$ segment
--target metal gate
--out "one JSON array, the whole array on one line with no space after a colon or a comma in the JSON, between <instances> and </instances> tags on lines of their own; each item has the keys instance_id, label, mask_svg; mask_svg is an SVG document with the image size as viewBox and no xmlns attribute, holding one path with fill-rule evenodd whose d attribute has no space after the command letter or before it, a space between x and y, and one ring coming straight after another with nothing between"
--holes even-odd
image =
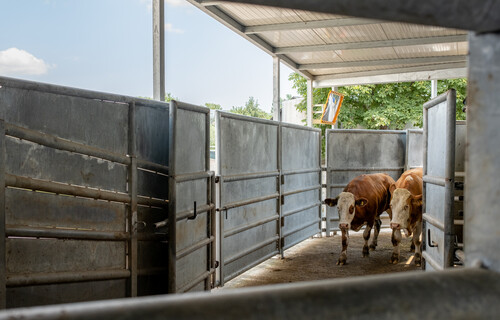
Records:
<instances>
[{"instance_id":1,"label":"metal gate","mask_svg":"<svg viewBox=\"0 0 500 320\"><path fill-rule=\"evenodd\" d=\"M215 215L214 176L210 169L210 109L191 105L175 101L170 102L171 176L169 188L170 192L170 214L169 221L176 221L176 224L168 224L168 232L176 238L170 245L169 253L175 262L170 272L174 274L169 284L169 292L181 292L208 290L212 288L212 278L215 268L214 249L215 229L214 219Z\"/></svg>"},{"instance_id":2,"label":"metal gate","mask_svg":"<svg viewBox=\"0 0 500 320\"><path fill-rule=\"evenodd\" d=\"M218 207L220 222L219 242L220 248L220 285L261 262L279 253L280 215L280 185L279 122L248 117L216 111L216 152L218 184L219 192Z\"/></svg>"},{"instance_id":3,"label":"metal gate","mask_svg":"<svg viewBox=\"0 0 500 320\"><path fill-rule=\"evenodd\" d=\"M152 223L167 218L168 173L168 109L166 104L147 100L5 78L0 78L0 148L0 307L18 307L164 293L168 280L166 246L167 234L155 231Z\"/></svg>"},{"instance_id":4,"label":"metal gate","mask_svg":"<svg viewBox=\"0 0 500 320\"><path fill-rule=\"evenodd\" d=\"M425 270L441 270L453 265L453 230L454 218L453 213L454 191L455 161L455 141L456 93L454 89L445 93L424 104L424 175L423 180L424 184L423 193L424 202L423 209L423 235L424 241L422 254L425 260Z\"/></svg>"},{"instance_id":5,"label":"metal gate","mask_svg":"<svg viewBox=\"0 0 500 320\"><path fill-rule=\"evenodd\" d=\"M361 174L378 173L382 172L389 174L393 179L397 180L404 170L405 165L406 143L406 131L388 130L346 130L332 129L327 131L326 135L327 139L327 187L326 198L336 197L346 186L352 179ZM326 206L326 230L327 236L333 231L338 231L338 212L332 208ZM388 216L384 212L383 217L383 226L388 226Z\"/></svg>"},{"instance_id":6,"label":"metal gate","mask_svg":"<svg viewBox=\"0 0 500 320\"><path fill-rule=\"evenodd\" d=\"M306 127L282 123L281 127L282 171L281 192L282 198L281 217L281 252L313 235L320 233L321 229L321 130Z\"/></svg>"}]
</instances>

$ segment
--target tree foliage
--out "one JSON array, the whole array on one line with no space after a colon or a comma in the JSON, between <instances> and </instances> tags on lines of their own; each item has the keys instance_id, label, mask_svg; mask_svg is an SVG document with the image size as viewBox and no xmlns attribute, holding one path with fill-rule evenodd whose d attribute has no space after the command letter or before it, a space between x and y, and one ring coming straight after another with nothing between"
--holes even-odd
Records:
<instances>
[{"instance_id":1,"label":"tree foliage","mask_svg":"<svg viewBox=\"0 0 500 320\"><path fill-rule=\"evenodd\" d=\"M359 126L369 129L403 129L407 124L422 128L423 104L430 100L431 90L430 81L417 81L413 82L339 87L338 91L345 96L338 119L343 128L354 128ZM438 80L438 95L452 88L457 90L457 119L461 120L465 119L465 115L462 111L466 90L467 83L466 79ZM304 99L296 108L300 111L305 111L307 107L306 103L307 85L306 79L296 73L291 73L288 79L293 82L293 86ZM319 88L313 90L313 104L325 104L330 88ZM314 114L314 118L320 118L322 114Z\"/></svg>"},{"instance_id":2,"label":"tree foliage","mask_svg":"<svg viewBox=\"0 0 500 320\"><path fill-rule=\"evenodd\" d=\"M257 100L253 97L249 97L249 100L246 102L244 107L235 107L233 106L229 111L233 113L249 116L254 117L266 119L271 119L272 115L259 108L259 104Z\"/></svg>"}]
</instances>

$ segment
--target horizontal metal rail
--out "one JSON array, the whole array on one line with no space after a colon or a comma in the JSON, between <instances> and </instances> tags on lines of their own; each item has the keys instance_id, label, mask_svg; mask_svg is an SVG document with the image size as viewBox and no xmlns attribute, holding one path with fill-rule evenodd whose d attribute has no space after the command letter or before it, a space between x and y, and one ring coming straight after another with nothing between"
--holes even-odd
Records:
<instances>
[{"instance_id":1,"label":"horizontal metal rail","mask_svg":"<svg viewBox=\"0 0 500 320\"><path fill-rule=\"evenodd\" d=\"M443 177L438 177L434 176L424 175L423 177L423 181L427 183L434 184L432 185L446 186L446 181L452 181Z\"/></svg>"},{"instance_id":2,"label":"horizontal metal rail","mask_svg":"<svg viewBox=\"0 0 500 320\"><path fill-rule=\"evenodd\" d=\"M297 129L299 130L310 131L314 132L321 133L321 129L317 128L308 127L303 125L294 124L290 123L280 122L281 126L287 128ZM322 104L321 106L323 106Z\"/></svg>"},{"instance_id":3,"label":"horizontal metal rail","mask_svg":"<svg viewBox=\"0 0 500 320\"><path fill-rule=\"evenodd\" d=\"M255 246L250 247L243 251L241 251L234 255L229 257L224 260L224 264L229 264L243 257L260 249L270 244L279 240L279 236L274 236L274 237L256 244Z\"/></svg>"},{"instance_id":4,"label":"horizontal metal rail","mask_svg":"<svg viewBox=\"0 0 500 320\"><path fill-rule=\"evenodd\" d=\"M313 169L309 169L291 170L284 171L283 170L282 175L286 176L289 175L301 174L312 173L320 172L322 171L321 168L311 168Z\"/></svg>"},{"instance_id":5,"label":"horizontal metal rail","mask_svg":"<svg viewBox=\"0 0 500 320\"><path fill-rule=\"evenodd\" d=\"M268 217L252 223L241 227L237 227L224 232L223 237L226 238L231 236L245 231L262 225L273 221L278 221L279 217L279 215L273 215L275 216Z\"/></svg>"},{"instance_id":6,"label":"horizontal metal rail","mask_svg":"<svg viewBox=\"0 0 500 320\"><path fill-rule=\"evenodd\" d=\"M309 192L307 191L321 190L321 185L314 185L316 186L311 186L306 188L294 190L290 191L282 192L282 196L287 196L300 193Z\"/></svg>"},{"instance_id":7,"label":"horizontal metal rail","mask_svg":"<svg viewBox=\"0 0 500 320\"><path fill-rule=\"evenodd\" d=\"M303 225L288 231L283 233L283 237L286 237L290 235L298 232L308 228L309 227L315 224L318 224L322 221L319 218L315 220Z\"/></svg>"},{"instance_id":8,"label":"horizontal metal rail","mask_svg":"<svg viewBox=\"0 0 500 320\"><path fill-rule=\"evenodd\" d=\"M42 92L87 99L105 101L112 103L127 104L127 105L123 106L128 108L128 104L134 102L138 105L146 106L162 110L168 110L168 103L153 100L134 97L116 94L87 90L63 86L30 81L14 79L15 78L0 77L0 86L16 88L27 90L39 91Z\"/></svg>"},{"instance_id":9,"label":"horizontal metal rail","mask_svg":"<svg viewBox=\"0 0 500 320\"><path fill-rule=\"evenodd\" d=\"M25 128L13 125L9 123L5 123L5 131L6 135L33 142L38 144L57 149L72 152L78 153L99 158L126 165L129 165L131 162L130 158L125 155L110 152L106 150L93 147L60 138L56 136Z\"/></svg>"},{"instance_id":10,"label":"horizontal metal rail","mask_svg":"<svg viewBox=\"0 0 500 320\"><path fill-rule=\"evenodd\" d=\"M169 167L167 166L155 163L145 160L138 158L137 161L137 165L139 169L144 169L167 175L169 174Z\"/></svg>"},{"instance_id":11,"label":"horizontal metal rail","mask_svg":"<svg viewBox=\"0 0 500 320\"><path fill-rule=\"evenodd\" d=\"M122 241L130 239L130 234L126 232L99 231L71 229L49 228L43 228L19 226L12 226L6 225L6 235L14 237L34 237L53 238L66 239L89 240L99 240L118 241Z\"/></svg>"},{"instance_id":12,"label":"horizontal metal rail","mask_svg":"<svg viewBox=\"0 0 500 320\"><path fill-rule=\"evenodd\" d=\"M322 203L318 202L316 203L302 207L289 211L282 213L283 218L284 217L292 215L315 207L321 206L321 204Z\"/></svg>"},{"instance_id":13,"label":"horizontal metal rail","mask_svg":"<svg viewBox=\"0 0 500 320\"><path fill-rule=\"evenodd\" d=\"M391 319L405 315L415 319L441 318L446 319L496 319L500 313L500 276L498 272L480 269L463 268L436 272L427 272L417 271L341 279L326 279L322 281L304 282L248 288L241 288L213 293L206 292L190 293L179 295L165 295L67 304L5 310L0 313L0 320L12 319L37 320L62 319L72 320L103 319L163 319L167 315L172 318L183 319L218 319L230 316L236 319L256 319L263 320L281 318L285 319L338 318L340 314L347 318L359 317L360 304L359 297L363 296L363 317Z\"/></svg>"},{"instance_id":14,"label":"horizontal metal rail","mask_svg":"<svg viewBox=\"0 0 500 320\"><path fill-rule=\"evenodd\" d=\"M365 167L345 168L331 168L327 171L332 172L338 172L357 171L373 171L377 172L390 171L397 171L405 169L402 165L401 167Z\"/></svg>"},{"instance_id":15,"label":"horizontal metal rail","mask_svg":"<svg viewBox=\"0 0 500 320\"><path fill-rule=\"evenodd\" d=\"M268 172L264 172L252 173L240 174L230 175L220 176L221 180L224 182L231 182L247 180L259 179L271 177L275 177L279 176L280 172L278 171L272 171Z\"/></svg>"},{"instance_id":16,"label":"horizontal metal rail","mask_svg":"<svg viewBox=\"0 0 500 320\"><path fill-rule=\"evenodd\" d=\"M233 202L227 204L221 208L217 209L219 211L224 211L230 209L248 205L265 201L279 198L279 193L275 193L267 196L257 197L245 200Z\"/></svg>"},{"instance_id":17,"label":"horizontal metal rail","mask_svg":"<svg viewBox=\"0 0 500 320\"><path fill-rule=\"evenodd\" d=\"M330 184L329 186L330 190L332 188L344 188L348 185L346 184Z\"/></svg>"},{"instance_id":18,"label":"horizontal metal rail","mask_svg":"<svg viewBox=\"0 0 500 320\"><path fill-rule=\"evenodd\" d=\"M58 194L63 194L82 197L112 201L124 203L130 203L132 197L128 194L101 190L84 187L65 184L49 181L13 175L6 173L5 176L6 186L34 190L43 191ZM138 204L142 205L160 207L168 207L168 200L162 200L142 197L138 197Z\"/></svg>"},{"instance_id":19,"label":"horizontal metal rail","mask_svg":"<svg viewBox=\"0 0 500 320\"><path fill-rule=\"evenodd\" d=\"M180 221L194 216L194 209L189 209L191 210L181 211L183 212L178 212L176 216L176 221ZM198 214L210 211L215 208L215 204L211 204L209 205L205 204L196 208L196 214ZM159 222L155 224L158 228L160 226L167 225L166 224L168 220L164 220L165 224L161 224L161 222Z\"/></svg>"},{"instance_id":20,"label":"horizontal metal rail","mask_svg":"<svg viewBox=\"0 0 500 320\"><path fill-rule=\"evenodd\" d=\"M48 273L13 274L7 274L7 287L15 287L35 285L53 284L60 283L84 282L89 281L105 280L124 279L129 278L131 274L130 270L124 269L110 269L112 270L79 271Z\"/></svg>"},{"instance_id":21,"label":"horizontal metal rail","mask_svg":"<svg viewBox=\"0 0 500 320\"><path fill-rule=\"evenodd\" d=\"M422 257L424 258L426 263L428 263L432 268L436 270L441 271L443 270L443 267L436 262L426 251L423 251L422 253Z\"/></svg>"},{"instance_id":22,"label":"horizontal metal rail","mask_svg":"<svg viewBox=\"0 0 500 320\"><path fill-rule=\"evenodd\" d=\"M435 227L444 232L445 228L444 224L443 222L428 214L427 213L423 213L422 218L427 222L428 222Z\"/></svg>"},{"instance_id":23,"label":"horizontal metal rail","mask_svg":"<svg viewBox=\"0 0 500 320\"><path fill-rule=\"evenodd\" d=\"M279 126L281 122L259 118L258 118L242 115L237 114L218 110L216 113L219 113L221 118L225 118L244 121L248 122L264 124L266 125Z\"/></svg>"},{"instance_id":24,"label":"horizontal metal rail","mask_svg":"<svg viewBox=\"0 0 500 320\"><path fill-rule=\"evenodd\" d=\"M213 177L214 173L213 171L201 171L203 172L199 172L184 174L176 175L173 177L176 182L183 182L197 180Z\"/></svg>"},{"instance_id":25,"label":"horizontal metal rail","mask_svg":"<svg viewBox=\"0 0 500 320\"><path fill-rule=\"evenodd\" d=\"M212 237L208 238L202 240L198 242L179 251L177 251L176 256L177 259L181 259L195 251L208 245L214 241L215 237L216 236L210 236Z\"/></svg>"}]
</instances>

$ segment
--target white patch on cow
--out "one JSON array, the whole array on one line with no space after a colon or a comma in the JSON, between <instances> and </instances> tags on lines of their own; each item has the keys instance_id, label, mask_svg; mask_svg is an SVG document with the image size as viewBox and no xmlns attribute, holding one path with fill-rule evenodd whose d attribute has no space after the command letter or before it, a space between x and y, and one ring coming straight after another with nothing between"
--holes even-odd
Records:
<instances>
[{"instance_id":1,"label":"white patch on cow","mask_svg":"<svg viewBox=\"0 0 500 320\"><path fill-rule=\"evenodd\" d=\"M355 198L353 194L349 192L341 192L339 195L339 200L338 198L337 206L339 217L339 225L342 224L347 224L347 228L349 229L355 214ZM349 210L352 205L354 209L351 214Z\"/></svg>"},{"instance_id":2,"label":"white patch on cow","mask_svg":"<svg viewBox=\"0 0 500 320\"><path fill-rule=\"evenodd\" d=\"M392 194L391 203L392 217L391 224L399 224L399 228L406 230L408 227L408 222L410 215L410 201L411 193L406 189L400 188L396 188Z\"/></svg>"}]
</instances>

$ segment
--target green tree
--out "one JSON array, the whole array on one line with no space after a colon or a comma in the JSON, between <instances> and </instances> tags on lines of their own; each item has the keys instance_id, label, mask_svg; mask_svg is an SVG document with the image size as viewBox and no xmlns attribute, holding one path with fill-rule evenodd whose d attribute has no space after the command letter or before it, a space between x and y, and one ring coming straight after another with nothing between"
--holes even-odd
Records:
<instances>
[{"instance_id":1,"label":"green tree","mask_svg":"<svg viewBox=\"0 0 500 320\"><path fill-rule=\"evenodd\" d=\"M353 128L360 126L370 129L403 129L407 123L422 128L423 104L430 99L430 81L418 81L414 82L339 87L338 91L344 95L344 99L338 119L344 128ZM467 80L463 79L438 80L438 95L453 87L457 92L457 119L465 119L465 115L462 111L463 104L462 102L466 95ZM300 112L307 109L305 97L307 93L306 79L296 73L292 73L288 78L293 82L293 86L304 99L297 107ZM326 101L330 88L319 88L313 90L313 104L322 104ZM321 114L314 114L314 118L320 119Z\"/></svg>"},{"instance_id":2,"label":"green tree","mask_svg":"<svg viewBox=\"0 0 500 320\"><path fill-rule=\"evenodd\" d=\"M233 113L249 116L254 117L266 119L271 119L272 115L259 108L259 104L257 100L253 97L249 97L249 100L246 102L244 107L235 107L233 106L229 111Z\"/></svg>"},{"instance_id":3,"label":"green tree","mask_svg":"<svg viewBox=\"0 0 500 320\"><path fill-rule=\"evenodd\" d=\"M222 108L219 104L211 103L205 103L205 107L207 107L212 110L222 110Z\"/></svg>"}]
</instances>

